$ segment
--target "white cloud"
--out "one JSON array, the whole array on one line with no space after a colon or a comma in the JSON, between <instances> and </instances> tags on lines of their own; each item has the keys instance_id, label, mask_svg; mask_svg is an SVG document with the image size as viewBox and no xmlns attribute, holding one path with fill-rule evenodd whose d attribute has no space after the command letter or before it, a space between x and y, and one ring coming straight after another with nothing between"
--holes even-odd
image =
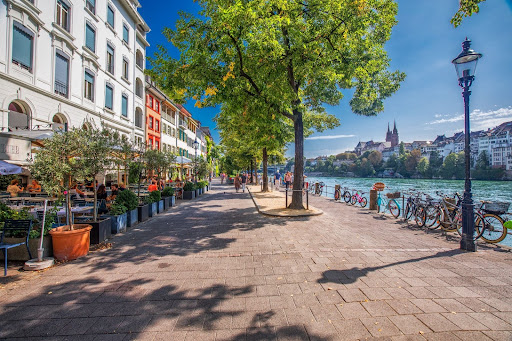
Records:
<instances>
[{"instance_id":1,"label":"white cloud","mask_svg":"<svg viewBox=\"0 0 512 341\"><path fill-rule=\"evenodd\" d=\"M354 135L327 135L323 136L320 136L308 137L307 140L327 140L334 139L347 138L351 138L356 136Z\"/></svg>"},{"instance_id":2,"label":"white cloud","mask_svg":"<svg viewBox=\"0 0 512 341\"><path fill-rule=\"evenodd\" d=\"M512 119L512 106L507 108L502 108L485 112L478 109L471 112L470 115L471 130L483 130L489 128L493 128L499 125L504 122L511 121ZM430 125L451 123L460 122L464 122L464 114L453 116L453 117L436 120L429 123ZM435 115L436 119L439 116Z\"/></svg>"}]
</instances>

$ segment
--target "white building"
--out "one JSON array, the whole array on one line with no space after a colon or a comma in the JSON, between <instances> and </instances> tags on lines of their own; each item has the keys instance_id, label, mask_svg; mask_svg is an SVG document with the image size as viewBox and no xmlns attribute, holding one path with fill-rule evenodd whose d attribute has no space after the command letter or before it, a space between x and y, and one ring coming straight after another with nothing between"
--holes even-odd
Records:
<instances>
[{"instance_id":1,"label":"white building","mask_svg":"<svg viewBox=\"0 0 512 341\"><path fill-rule=\"evenodd\" d=\"M0 26L4 32L0 37L0 101L2 138L13 144L17 143L8 135L16 135L23 130L25 136L30 136L30 131L41 129L64 129L92 124L100 126L102 122L128 136L134 141L144 137L144 128L135 128L136 112L144 113L144 85L138 81L144 79L145 49L149 45L145 38L150 29L136 10L140 6L138 0L5 0L0 3ZM14 156L0 153L0 159L23 159L23 155Z\"/></svg>"}]
</instances>

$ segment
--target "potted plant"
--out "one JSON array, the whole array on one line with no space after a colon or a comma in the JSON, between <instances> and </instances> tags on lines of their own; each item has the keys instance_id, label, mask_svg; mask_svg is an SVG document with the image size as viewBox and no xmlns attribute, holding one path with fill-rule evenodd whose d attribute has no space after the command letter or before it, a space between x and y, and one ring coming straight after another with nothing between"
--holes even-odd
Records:
<instances>
[{"instance_id":1,"label":"potted plant","mask_svg":"<svg viewBox=\"0 0 512 341\"><path fill-rule=\"evenodd\" d=\"M165 187L161 193L164 200L164 210L166 210L170 207L174 206L175 204L174 188L170 187Z\"/></svg>"},{"instance_id":2,"label":"potted plant","mask_svg":"<svg viewBox=\"0 0 512 341\"><path fill-rule=\"evenodd\" d=\"M195 187L193 183L191 182L186 182L184 186L183 187L183 199L186 200L190 200L195 198Z\"/></svg>"},{"instance_id":3,"label":"potted plant","mask_svg":"<svg viewBox=\"0 0 512 341\"><path fill-rule=\"evenodd\" d=\"M119 192L115 199L115 203L125 206L127 209L127 227L132 227L137 224L138 220L138 199L134 192L129 190L125 190Z\"/></svg>"},{"instance_id":4,"label":"potted plant","mask_svg":"<svg viewBox=\"0 0 512 341\"><path fill-rule=\"evenodd\" d=\"M146 198L145 200L148 205L149 203L149 217L151 217L157 214L158 204L158 203L161 199L161 195L160 191L152 191Z\"/></svg>"},{"instance_id":5,"label":"potted plant","mask_svg":"<svg viewBox=\"0 0 512 341\"><path fill-rule=\"evenodd\" d=\"M201 193L200 189L200 185L201 184L198 183L194 184L194 188L196 197L200 197L199 196Z\"/></svg>"},{"instance_id":6,"label":"potted plant","mask_svg":"<svg viewBox=\"0 0 512 341\"><path fill-rule=\"evenodd\" d=\"M110 217L111 225L111 233L114 234L125 232L127 227L127 208L122 204L115 202L111 206L109 210L108 217Z\"/></svg>"},{"instance_id":7,"label":"potted plant","mask_svg":"<svg viewBox=\"0 0 512 341\"><path fill-rule=\"evenodd\" d=\"M44 145L38 152L34 162L30 168L31 172L35 179L39 180L43 188L51 195L55 196L64 194L66 199L66 225L57 227L50 231L52 237L54 257L58 260L72 260L87 254L89 250L91 225L87 224L74 224L71 218L71 203L69 191L76 176L85 176L84 171L84 163L80 158L84 153L88 147L89 141L84 137L85 133L83 129L73 129L66 132L55 132L52 137L44 141Z\"/></svg>"}]
</instances>

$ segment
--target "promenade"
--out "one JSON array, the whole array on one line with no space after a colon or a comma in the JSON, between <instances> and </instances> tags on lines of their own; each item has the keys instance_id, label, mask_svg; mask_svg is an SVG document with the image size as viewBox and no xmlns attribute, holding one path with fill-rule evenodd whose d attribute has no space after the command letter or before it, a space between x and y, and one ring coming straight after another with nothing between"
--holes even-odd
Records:
<instances>
[{"instance_id":1,"label":"promenade","mask_svg":"<svg viewBox=\"0 0 512 341\"><path fill-rule=\"evenodd\" d=\"M91 253L86 257L39 273L9 272L9 278L0 280L0 339L41 340L374 340L512 340L512 253L509 249L483 245L478 253L465 253L458 250L458 240L435 233L427 233L394 219L318 197L310 197L310 204L323 211L322 215L293 218L272 217L259 214L249 193L235 193L233 187L214 182L213 189L194 201L180 201L179 206L111 240L113 247Z\"/></svg>"}]
</instances>

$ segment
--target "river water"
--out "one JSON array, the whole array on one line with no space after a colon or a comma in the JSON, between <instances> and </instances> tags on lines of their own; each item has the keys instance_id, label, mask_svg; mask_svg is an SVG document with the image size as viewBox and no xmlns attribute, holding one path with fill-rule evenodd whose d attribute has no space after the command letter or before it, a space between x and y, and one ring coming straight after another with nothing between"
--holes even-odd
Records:
<instances>
[{"instance_id":1,"label":"river water","mask_svg":"<svg viewBox=\"0 0 512 341\"><path fill-rule=\"evenodd\" d=\"M376 182L382 182L386 184L386 188L383 193L399 191L403 193L414 189L428 194L437 198L436 190L450 195L456 192L463 194L464 190L464 180L434 180L424 179L364 178L319 177L307 177L306 182L324 182L327 187L327 196L333 199L334 186L338 184L342 187L368 192L364 195L368 197L368 193L372 186ZM512 203L512 182L508 181L472 181L472 192L475 205L479 205L479 200L498 201ZM512 247L512 230L502 243ZM512 214L512 204L508 212ZM324 192L323 196L325 196L325 187ZM509 219L512 219L511 215Z\"/></svg>"}]
</instances>

